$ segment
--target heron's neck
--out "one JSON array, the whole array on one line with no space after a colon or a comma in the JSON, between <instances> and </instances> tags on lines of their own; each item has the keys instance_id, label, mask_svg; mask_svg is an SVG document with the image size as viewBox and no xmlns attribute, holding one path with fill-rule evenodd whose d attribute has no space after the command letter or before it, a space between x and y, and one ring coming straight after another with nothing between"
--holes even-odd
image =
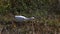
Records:
<instances>
[{"instance_id":1,"label":"heron's neck","mask_svg":"<svg viewBox=\"0 0 60 34\"><path fill-rule=\"evenodd\" d=\"M26 18L26 20L32 20L32 18Z\"/></svg>"}]
</instances>

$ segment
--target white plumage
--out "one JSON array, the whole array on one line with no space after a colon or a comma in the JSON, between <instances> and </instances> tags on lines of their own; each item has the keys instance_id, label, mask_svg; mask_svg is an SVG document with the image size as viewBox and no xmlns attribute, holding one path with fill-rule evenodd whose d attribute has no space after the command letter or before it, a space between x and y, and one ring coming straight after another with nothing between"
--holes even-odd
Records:
<instances>
[{"instance_id":1,"label":"white plumage","mask_svg":"<svg viewBox=\"0 0 60 34\"><path fill-rule=\"evenodd\" d=\"M25 21L29 21L34 19L34 17L28 18L24 16L15 16L16 21L20 22Z\"/></svg>"}]
</instances>

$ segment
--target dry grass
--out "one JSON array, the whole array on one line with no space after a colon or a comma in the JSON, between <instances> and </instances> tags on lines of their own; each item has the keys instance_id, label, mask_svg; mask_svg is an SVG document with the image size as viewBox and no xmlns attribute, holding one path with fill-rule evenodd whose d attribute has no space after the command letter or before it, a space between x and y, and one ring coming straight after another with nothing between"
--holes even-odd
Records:
<instances>
[{"instance_id":1,"label":"dry grass","mask_svg":"<svg viewBox=\"0 0 60 34\"><path fill-rule=\"evenodd\" d=\"M2 34L60 34L60 18L59 20L60 16L59 15L55 16L57 15L52 16L51 15L47 16L41 17L34 19L36 20L26 22L20 23L23 25L18 26L15 24L16 27L15 28L13 23L11 26L8 26L12 28L11 29L9 28L6 32L6 28L2 33ZM8 32L9 32L10 33L8 33Z\"/></svg>"}]
</instances>

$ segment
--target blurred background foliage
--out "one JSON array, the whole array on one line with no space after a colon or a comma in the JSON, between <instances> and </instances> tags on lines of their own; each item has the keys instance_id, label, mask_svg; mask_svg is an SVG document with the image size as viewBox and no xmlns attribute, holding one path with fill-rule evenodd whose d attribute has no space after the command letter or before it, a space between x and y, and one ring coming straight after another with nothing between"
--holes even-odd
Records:
<instances>
[{"instance_id":1,"label":"blurred background foliage","mask_svg":"<svg viewBox=\"0 0 60 34\"><path fill-rule=\"evenodd\" d=\"M26 34L27 33L27 34L30 33L30 34L33 34L32 32L35 32L36 34L40 33L41 34L42 31L43 34L54 33L56 34L58 31L60 31L60 29L58 29L58 26L60 26L60 0L0 0L0 23L11 23L14 20L14 17L15 15L22 15L27 17L35 16L35 20L33 21L33 23L31 22L26 23L24 22L22 25L20 24L20 28L19 27L15 29L16 26L15 25L17 24L15 24L14 23L9 26L7 26L7 28L13 28L10 30L11 31L10 34L12 34L11 32L12 32L11 30L14 30L14 32L15 34L18 34L16 33L17 31L16 30L18 30L18 32L22 32L22 34ZM3 33L5 34L3 30ZM52 26L51 28L50 26ZM34 24L32 25L32 24ZM34 30L34 29L36 29ZM39 32L37 33L37 32ZM9 24L8 24L9 25ZM1 26L2 27L2 26ZM4 27L5 27L5 26ZM15 26L15 27L14 27Z\"/></svg>"},{"instance_id":2,"label":"blurred background foliage","mask_svg":"<svg viewBox=\"0 0 60 34\"><path fill-rule=\"evenodd\" d=\"M54 16L54 15L57 16L57 15L60 15L60 12L59 11L60 11L60 1L59 0L0 0L0 21L12 21L13 20L13 18L15 15L23 15L28 17L30 17L30 16L42 17L45 18L45 17L48 18L47 16L49 15ZM44 16L46 16L44 17ZM54 18L54 17L53 17Z\"/></svg>"}]
</instances>

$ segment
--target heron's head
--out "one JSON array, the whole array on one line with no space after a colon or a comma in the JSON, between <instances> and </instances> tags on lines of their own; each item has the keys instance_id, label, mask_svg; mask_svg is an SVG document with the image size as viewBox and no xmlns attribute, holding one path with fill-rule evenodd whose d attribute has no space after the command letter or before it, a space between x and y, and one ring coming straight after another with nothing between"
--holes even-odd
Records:
<instances>
[{"instance_id":1,"label":"heron's head","mask_svg":"<svg viewBox=\"0 0 60 34\"><path fill-rule=\"evenodd\" d=\"M36 19L33 17L31 17L31 19Z\"/></svg>"}]
</instances>

